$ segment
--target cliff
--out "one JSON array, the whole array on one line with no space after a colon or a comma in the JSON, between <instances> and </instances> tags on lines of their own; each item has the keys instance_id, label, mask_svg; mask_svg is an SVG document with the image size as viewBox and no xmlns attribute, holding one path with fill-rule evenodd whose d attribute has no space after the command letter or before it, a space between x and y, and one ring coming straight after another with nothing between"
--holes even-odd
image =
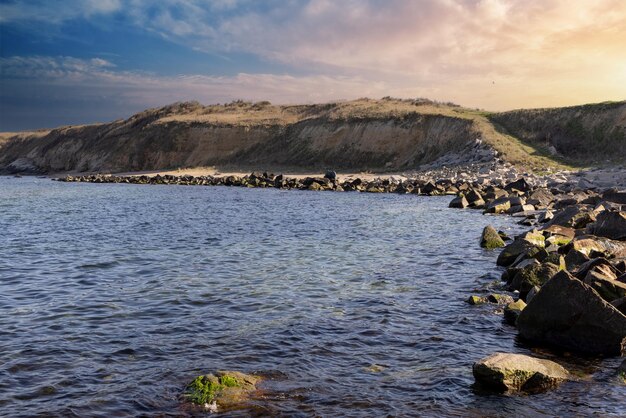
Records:
<instances>
[{"instance_id":1,"label":"cliff","mask_svg":"<svg viewBox=\"0 0 626 418\"><path fill-rule=\"evenodd\" d=\"M421 167L493 161L496 157L534 170L564 164L588 164L591 160L583 158L588 148L594 152L594 160L625 164L624 145L626 102L559 109L531 110L492 114L426 100L361 99L349 102L294 106L274 106L267 102L251 103L239 101L224 105L203 106L196 102L176 104L139 113L125 120L86 126L71 126L33 133L3 134L0 138L0 170L12 172L115 172L172 169L182 167L209 166L244 169L315 170L322 169L388 171L417 169Z\"/></svg>"}]
</instances>

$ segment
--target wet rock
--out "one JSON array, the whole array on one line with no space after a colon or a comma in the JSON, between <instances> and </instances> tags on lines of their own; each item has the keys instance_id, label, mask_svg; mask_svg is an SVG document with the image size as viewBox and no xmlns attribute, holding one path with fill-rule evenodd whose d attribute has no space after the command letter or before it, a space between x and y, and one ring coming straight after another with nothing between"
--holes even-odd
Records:
<instances>
[{"instance_id":1,"label":"wet rock","mask_svg":"<svg viewBox=\"0 0 626 418\"><path fill-rule=\"evenodd\" d=\"M488 224L483 230L481 239L480 246L484 248L491 249L503 247L506 245L504 241L494 227Z\"/></svg>"},{"instance_id":2,"label":"wet rock","mask_svg":"<svg viewBox=\"0 0 626 418\"><path fill-rule=\"evenodd\" d=\"M556 274L560 271L559 266L551 263L544 263L537 265L532 265L522 269L515 275L509 287L510 290L518 290L520 293L520 298L525 300L528 293L535 285L540 287L544 284Z\"/></svg>"},{"instance_id":3,"label":"wet rock","mask_svg":"<svg viewBox=\"0 0 626 418\"><path fill-rule=\"evenodd\" d=\"M626 350L626 317L613 306L601 298L597 292L565 271L561 271L548 281L532 299L519 316L517 323L520 336L528 340L549 344L569 350L592 354L611 355L622 355Z\"/></svg>"},{"instance_id":4,"label":"wet rock","mask_svg":"<svg viewBox=\"0 0 626 418\"><path fill-rule=\"evenodd\" d=\"M520 391L533 393L545 391L555 387L569 378L569 372L557 363L520 354L502 353L495 353L480 360L473 365L473 374L477 383L497 391Z\"/></svg>"},{"instance_id":5,"label":"wet rock","mask_svg":"<svg viewBox=\"0 0 626 418\"><path fill-rule=\"evenodd\" d=\"M235 408L246 402L257 389L257 385L261 380L259 377L234 371L219 371L215 374L209 374L196 377L193 381L188 384L185 390L184 395L185 400L194 404L208 407L213 404L219 410Z\"/></svg>"},{"instance_id":6,"label":"wet rock","mask_svg":"<svg viewBox=\"0 0 626 418\"><path fill-rule=\"evenodd\" d=\"M467 303L471 305L478 305L483 304L487 302L487 298L474 295L473 295L468 298Z\"/></svg>"},{"instance_id":7,"label":"wet rock","mask_svg":"<svg viewBox=\"0 0 626 418\"><path fill-rule=\"evenodd\" d=\"M501 305L505 305L513 302L513 298L509 295L492 293L488 295L487 300L490 303Z\"/></svg>"},{"instance_id":8,"label":"wet rock","mask_svg":"<svg viewBox=\"0 0 626 418\"><path fill-rule=\"evenodd\" d=\"M617 240L626 240L626 212L610 211L605 210L598 215L595 223L591 225L590 232L594 235Z\"/></svg>"},{"instance_id":9,"label":"wet rock","mask_svg":"<svg viewBox=\"0 0 626 418\"><path fill-rule=\"evenodd\" d=\"M472 189L467 193L466 193L465 197L468 202L469 206L470 207L479 209L484 207L485 203L484 199L480 193L474 189Z\"/></svg>"},{"instance_id":10,"label":"wet rock","mask_svg":"<svg viewBox=\"0 0 626 418\"><path fill-rule=\"evenodd\" d=\"M504 318L507 323L511 325L515 325L517 319L522 311L526 306L526 303L521 299L516 300L518 301L508 303L504 310Z\"/></svg>"},{"instance_id":11,"label":"wet rock","mask_svg":"<svg viewBox=\"0 0 626 418\"><path fill-rule=\"evenodd\" d=\"M469 204L467 200L464 195L459 195L450 202L449 207L452 208L461 208L461 209L465 208L469 206Z\"/></svg>"}]
</instances>

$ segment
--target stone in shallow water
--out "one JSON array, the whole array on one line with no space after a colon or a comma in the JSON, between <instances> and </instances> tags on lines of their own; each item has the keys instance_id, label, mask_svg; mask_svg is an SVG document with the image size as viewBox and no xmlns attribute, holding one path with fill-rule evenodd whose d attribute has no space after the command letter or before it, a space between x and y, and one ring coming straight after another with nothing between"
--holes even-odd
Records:
<instances>
[{"instance_id":1,"label":"stone in shallow water","mask_svg":"<svg viewBox=\"0 0 626 418\"><path fill-rule=\"evenodd\" d=\"M246 402L250 397L252 393L256 391L256 385L261 380L259 377L234 371L219 371L215 374L200 375L187 385L184 395L185 399L194 404L217 409L230 409L235 408Z\"/></svg>"},{"instance_id":2,"label":"stone in shallow water","mask_svg":"<svg viewBox=\"0 0 626 418\"><path fill-rule=\"evenodd\" d=\"M484 248L491 249L503 247L506 245L504 241L494 227L488 224L483 230L481 239L480 246Z\"/></svg>"},{"instance_id":3,"label":"stone in shallow water","mask_svg":"<svg viewBox=\"0 0 626 418\"><path fill-rule=\"evenodd\" d=\"M473 365L473 374L477 382L486 387L499 391L521 391L533 393L540 392L553 388L569 378L569 372L557 363L520 354L504 353L495 353L480 360Z\"/></svg>"}]
</instances>

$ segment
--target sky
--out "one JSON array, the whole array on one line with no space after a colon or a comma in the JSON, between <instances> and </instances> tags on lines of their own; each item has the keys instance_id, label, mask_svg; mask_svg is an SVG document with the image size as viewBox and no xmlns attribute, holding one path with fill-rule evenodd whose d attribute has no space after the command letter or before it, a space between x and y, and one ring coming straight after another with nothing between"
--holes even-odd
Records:
<instances>
[{"instance_id":1,"label":"sky","mask_svg":"<svg viewBox=\"0 0 626 418\"><path fill-rule=\"evenodd\" d=\"M0 0L0 132L107 121L127 117L142 110L181 101L196 100L204 104L221 103L239 99L277 103L310 103L390 96L405 98L424 97L489 110L505 110L528 107L548 107L626 99L626 0L159 0Z\"/></svg>"}]
</instances>

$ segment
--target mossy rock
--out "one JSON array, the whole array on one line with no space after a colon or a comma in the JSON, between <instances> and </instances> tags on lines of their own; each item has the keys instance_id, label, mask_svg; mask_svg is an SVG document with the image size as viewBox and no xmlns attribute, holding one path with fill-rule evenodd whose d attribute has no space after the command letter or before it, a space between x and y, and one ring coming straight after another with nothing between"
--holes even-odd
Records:
<instances>
[{"instance_id":1,"label":"mossy rock","mask_svg":"<svg viewBox=\"0 0 626 418\"><path fill-rule=\"evenodd\" d=\"M555 387L570 377L568 371L558 364L548 360L539 359L524 355L507 353L495 353L473 364L473 373L477 382L484 386L497 391L520 391L534 393L544 391Z\"/></svg>"},{"instance_id":2,"label":"mossy rock","mask_svg":"<svg viewBox=\"0 0 626 418\"><path fill-rule=\"evenodd\" d=\"M484 228L480 244L481 247L489 249L493 249L503 247L506 245L502 238L493 226L489 225Z\"/></svg>"},{"instance_id":3,"label":"mossy rock","mask_svg":"<svg viewBox=\"0 0 626 418\"><path fill-rule=\"evenodd\" d=\"M184 395L185 399L194 404L207 407L215 402L217 408L224 409L231 409L240 405L248 400L252 393L257 390L256 386L261 379L259 377L234 371L219 371L215 374L202 375L197 377L187 385Z\"/></svg>"},{"instance_id":4,"label":"mossy rock","mask_svg":"<svg viewBox=\"0 0 626 418\"><path fill-rule=\"evenodd\" d=\"M483 304L487 302L487 298L474 295L472 295L467 299L467 303L468 303L471 305L479 305Z\"/></svg>"}]
</instances>

